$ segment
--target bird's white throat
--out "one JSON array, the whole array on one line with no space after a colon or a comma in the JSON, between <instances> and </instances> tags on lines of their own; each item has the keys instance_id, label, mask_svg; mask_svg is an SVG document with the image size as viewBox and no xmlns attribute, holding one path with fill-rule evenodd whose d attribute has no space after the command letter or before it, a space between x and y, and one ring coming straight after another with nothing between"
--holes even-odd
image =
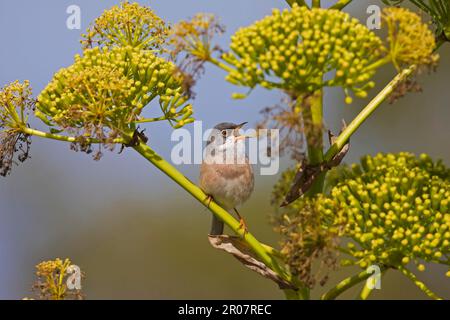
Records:
<instances>
[{"instance_id":1,"label":"bird's white throat","mask_svg":"<svg viewBox=\"0 0 450 320\"><path fill-rule=\"evenodd\" d=\"M213 163L220 164L245 164L247 159L246 152L246 146L244 140L236 140L235 137L231 137L226 140L224 144L218 145L212 144L206 147L204 157L204 162L211 164Z\"/></svg>"}]
</instances>

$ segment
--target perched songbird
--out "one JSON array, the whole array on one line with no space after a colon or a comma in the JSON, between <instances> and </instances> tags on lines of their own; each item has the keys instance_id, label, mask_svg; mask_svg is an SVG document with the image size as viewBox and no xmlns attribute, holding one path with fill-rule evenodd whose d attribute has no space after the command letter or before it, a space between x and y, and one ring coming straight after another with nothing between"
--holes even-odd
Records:
<instances>
[{"instance_id":1,"label":"perched songbird","mask_svg":"<svg viewBox=\"0 0 450 320\"><path fill-rule=\"evenodd\" d=\"M248 136L240 135L240 130L246 123L237 125L232 123L221 123L215 126L207 141L204 158L200 171L200 186L207 195L228 211L233 209L240 220L241 227L246 232L247 228L244 220L237 210L236 207L242 204L249 199L254 187L254 177L253 170L245 151L245 139ZM224 223L213 215L213 219L210 234L213 235L219 235L223 233Z\"/></svg>"}]
</instances>

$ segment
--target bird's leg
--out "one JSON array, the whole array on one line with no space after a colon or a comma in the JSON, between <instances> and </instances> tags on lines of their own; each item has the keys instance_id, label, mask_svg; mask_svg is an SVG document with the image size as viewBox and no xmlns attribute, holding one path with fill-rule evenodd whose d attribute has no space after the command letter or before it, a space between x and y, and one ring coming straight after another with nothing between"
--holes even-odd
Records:
<instances>
[{"instance_id":1,"label":"bird's leg","mask_svg":"<svg viewBox=\"0 0 450 320\"><path fill-rule=\"evenodd\" d=\"M240 224L239 229L243 229L244 231L244 237L247 232L248 234L248 229L245 221L236 208L234 208L234 210L238 217L240 221Z\"/></svg>"}]
</instances>

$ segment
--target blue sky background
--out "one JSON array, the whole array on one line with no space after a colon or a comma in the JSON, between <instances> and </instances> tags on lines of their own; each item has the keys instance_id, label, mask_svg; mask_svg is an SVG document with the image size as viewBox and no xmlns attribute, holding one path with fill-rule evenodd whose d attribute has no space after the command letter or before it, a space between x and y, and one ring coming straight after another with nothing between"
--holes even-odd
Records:
<instances>
[{"instance_id":1,"label":"blue sky background","mask_svg":"<svg viewBox=\"0 0 450 320\"><path fill-rule=\"evenodd\" d=\"M243 270L231 259L209 249L205 236L210 221L202 207L130 149L121 154L107 152L100 162L95 162L87 155L70 151L69 146L58 142L33 139L31 159L19 167L14 168L12 175L0 180L0 298L19 298L29 294L34 264L44 259L69 256L87 272L90 285L87 289L90 298L242 297L278 298L275 288ZM72 63L74 54L81 52L79 42L81 32L103 11L120 1L57 0L0 0L0 87L14 80L30 80L36 96L43 89L57 70ZM384 105L352 139L352 148L346 160L355 161L363 154L390 151L426 152L449 163L450 157L449 139L450 95L448 88L450 78L449 45L441 51L443 58L438 72L421 78L425 93L409 95L394 105ZM195 117L209 127L224 121L257 123L260 119L259 110L279 102L280 96L276 93L257 90L246 100L232 100L230 96L236 89L224 81L225 73L209 66L205 75L196 88ZM163 18L171 22L188 18L199 12L216 13L228 30L218 41L226 49L229 37L238 27L248 25L270 13L273 7L285 8L283 0L156 0L139 2L150 6ZM260 235L276 241L267 224L269 188L277 177L258 177L255 195L243 211L262 213L248 218ZM349 122L364 104L358 100L351 106L344 105L341 91L327 90L325 117L327 126L337 132L343 117ZM171 127L164 122L146 127L150 144L168 159L173 144L170 140ZM73 4L81 6L82 30L67 30L66 25L66 8ZM366 5L382 1L355 1L348 9L364 20ZM379 88L393 76L393 70L388 68L376 77ZM182 166L181 170L195 182L198 172L196 166ZM439 287L439 279L428 273L428 280ZM136 270L134 274L124 270L130 262ZM224 263L234 281L220 270ZM189 279L197 279L193 287Z\"/></svg>"}]
</instances>

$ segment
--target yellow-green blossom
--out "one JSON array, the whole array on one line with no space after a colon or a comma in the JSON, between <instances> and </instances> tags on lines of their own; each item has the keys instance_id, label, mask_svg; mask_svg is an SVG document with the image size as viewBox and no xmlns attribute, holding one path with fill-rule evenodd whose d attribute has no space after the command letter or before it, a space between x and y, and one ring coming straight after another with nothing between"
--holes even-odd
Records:
<instances>
[{"instance_id":1,"label":"yellow-green blossom","mask_svg":"<svg viewBox=\"0 0 450 320\"><path fill-rule=\"evenodd\" d=\"M157 98L164 117L177 128L192 121L192 107L186 103L187 99L181 87L182 80L175 76L175 66L170 62L156 56L151 52L130 47L96 48L85 50L83 56L76 56L74 64L57 72L51 82L41 93L38 98L36 115L49 124L55 124L63 128L82 130L85 137L105 139L104 131L111 130L122 134L132 127L132 123L139 120L139 116L144 108L152 101Z\"/></svg>"},{"instance_id":2,"label":"yellow-green blossom","mask_svg":"<svg viewBox=\"0 0 450 320\"><path fill-rule=\"evenodd\" d=\"M373 264L377 264L394 268L414 262L420 272L425 270L424 262L430 262L449 265L450 243L450 170L444 166L442 162L433 162L429 156L423 154L418 158L408 152L398 154L381 154L364 157L360 164L334 169L329 174L329 183L333 186L328 193L319 195L312 199L302 198L293 203L285 210L279 210L275 220L277 230L281 230L284 236L283 248L309 248L310 253L320 250L333 249L334 242L329 241L337 238L350 240L347 247L341 249L353 258L342 260L343 265L356 264L363 268ZM289 187L294 171L289 170L282 178L275 188L274 195L276 206L281 201ZM286 257L290 264L295 266L309 257L299 257L294 250L285 250ZM317 215L314 221L319 221L321 225L305 223L307 214ZM331 239L325 243L317 239Z\"/></svg>"},{"instance_id":3,"label":"yellow-green blossom","mask_svg":"<svg viewBox=\"0 0 450 320\"><path fill-rule=\"evenodd\" d=\"M383 47L381 39L355 18L351 18L348 14L337 10L315 9L310 10L305 7L294 5L291 10L287 9L281 11L274 9L272 14L247 27L239 29L232 37L231 52L224 54L222 58L234 68L226 78L232 83L253 88L258 85L268 88L278 88L291 92L311 92L325 86L341 86L346 89L354 91L358 96L365 96L368 89L372 88L373 84L370 80L375 72L374 64L383 57ZM329 79L322 83L322 76L330 75Z\"/></svg>"},{"instance_id":4,"label":"yellow-green blossom","mask_svg":"<svg viewBox=\"0 0 450 320\"><path fill-rule=\"evenodd\" d=\"M380 154L374 157L368 156L363 158L361 164L343 170L336 186L332 188L329 196L318 196L319 212L332 219L333 223L343 225L342 236L350 238L355 241L356 246L348 249L355 258L360 266L376 263L394 267L412 261L417 263L419 270L424 269L420 261L448 264L448 256L450 249L450 212L449 208L450 194L450 171L440 162L434 163L426 154L417 158L408 153L395 154Z\"/></svg>"},{"instance_id":5,"label":"yellow-green blossom","mask_svg":"<svg viewBox=\"0 0 450 320\"><path fill-rule=\"evenodd\" d=\"M163 20L159 17L149 8L136 3L130 3L126 1L119 5L113 6L110 10L105 10L101 16L95 20L94 24L88 28L87 32L83 36L82 44L86 49L95 45L104 46L130 46L148 50L160 49L166 39L168 32L168 28Z\"/></svg>"},{"instance_id":6,"label":"yellow-green blossom","mask_svg":"<svg viewBox=\"0 0 450 320\"><path fill-rule=\"evenodd\" d=\"M388 31L388 35L387 39L389 46L389 55L396 67L399 68L403 65L410 65L414 64L421 65L429 65L437 62L438 56L432 53L436 46L435 37L433 33L429 28L422 20L420 16L404 8L393 7L389 7L384 9L382 14L383 22L386 26Z\"/></svg>"}]
</instances>

